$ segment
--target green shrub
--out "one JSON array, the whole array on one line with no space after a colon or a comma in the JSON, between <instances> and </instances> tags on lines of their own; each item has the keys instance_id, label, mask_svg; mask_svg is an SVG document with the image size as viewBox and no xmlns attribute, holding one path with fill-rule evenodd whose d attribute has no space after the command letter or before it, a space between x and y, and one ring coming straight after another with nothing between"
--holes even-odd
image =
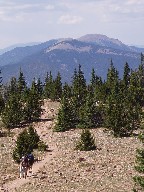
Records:
<instances>
[{"instance_id":1,"label":"green shrub","mask_svg":"<svg viewBox=\"0 0 144 192\"><path fill-rule=\"evenodd\" d=\"M2 147L6 146L2 143L1 146Z\"/></svg>"},{"instance_id":2,"label":"green shrub","mask_svg":"<svg viewBox=\"0 0 144 192\"><path fill-rule=\"evenodd\" d=\"M32 149L37 149L38 147L38 143L40 140L38 135L35 129L31 126L27 129L29 130L25 129L19 134L19 135L16 142L16 146L14 150L13 151L13 155L12 155L14 160L18 162L19 162L20 159L23 154L27 154L32 152L34 150Z\"/></svg>"},{"instance_id":3,"label":"green shrub","mask_svg":"<svg viewBox=\"0 0 144 192\"><path fill-rule=\"evenodd\" d=\"M133 191L135 192L144 191L144 132L143 132L139 134L139 138L142 143L143 147L141 149L137 149L136 152L136 162L135 169L138 173L137 175L133 177L133 179L135 183L135 185Z\"/></svg>"},{"instance_id":4,"label":"green shrub","mask_svg":"<svg viewBox=\"0 0 144 192\"><path fill-rule=\"evenodd\" d=\"M41 151L46 151L48 147L49 146L42 141L39 141L38 144L38 150Z\"/></svg>"},{"instance_id":5,"label":"green shrub","mask_svg":"<svg viewBox=\"0 0 144 192\"><path fill-rule=\"evenodd\" d=\"M94 137L93 137L88 129L83 129L81 134L80 141L79 140L76 146L76 149L82 151L86 151L95 150L96 148L95 141Z\"/></svg>"}]
</instances>

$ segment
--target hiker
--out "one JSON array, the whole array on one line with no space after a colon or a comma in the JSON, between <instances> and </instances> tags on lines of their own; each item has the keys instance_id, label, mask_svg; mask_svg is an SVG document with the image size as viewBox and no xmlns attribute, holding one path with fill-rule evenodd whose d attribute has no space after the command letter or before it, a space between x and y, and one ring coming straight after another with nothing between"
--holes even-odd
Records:
<instances>
[{"instance_id":1,"label":"hiker","mask_svg":"<svg viewBox=\"0 0 144 192\"><path fill-rule=\"evenodd\" d=\"M29 170L32 169L32 166L34 162L34 157L32 153L31 153L27 155L28 160L28 164Z\"/></svg>"},{"instance_id":2,"label":"hiker","mask_svg":"<svg viewBox=\"0 0 144 192\"><path fill-rule=\"evenodd\" d=\"M20 178L22 178L22 177L26 179L28 167L28 160L27 155L23 155L25 156L22 156L20 163L19 170L20 174Z\"/></svg>"}]
</instances>

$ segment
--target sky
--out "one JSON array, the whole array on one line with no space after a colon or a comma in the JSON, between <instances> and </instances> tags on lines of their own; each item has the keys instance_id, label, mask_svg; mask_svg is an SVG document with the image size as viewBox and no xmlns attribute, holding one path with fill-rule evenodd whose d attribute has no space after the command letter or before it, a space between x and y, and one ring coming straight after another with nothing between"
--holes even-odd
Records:
<instances>
[{"instance_id":1,"label":"sky","mask_svg":"<svg viewBox=\"0 0 144 192\"><path fill-rule=\"evenodd\" d=\"M144 45L144 0L0 0L0 49L8 47L8 46L20 43L41 42L47 41L51 39L64 38L78 38L87 34L102 34L112 38L118 39L124 43L128 45Z\"/></svg>"}]
</instances>

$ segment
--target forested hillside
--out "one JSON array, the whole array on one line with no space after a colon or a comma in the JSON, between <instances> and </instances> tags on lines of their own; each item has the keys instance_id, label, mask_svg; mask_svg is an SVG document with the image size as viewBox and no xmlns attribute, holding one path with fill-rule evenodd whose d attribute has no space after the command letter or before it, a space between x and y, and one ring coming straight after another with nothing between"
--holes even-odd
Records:
<instances>
[{"instance_id":1,"label":"forested hillside","mask_svg":"<svg viewBox=\"0 0 144 192\"><path fill-rule=\"evenodd\" d=\"M130 69L136 70L140 63L140 53L144 51L143 48L132 47L127 45L123 43L117 39L110 38L104 35L94 34L89 34L91 35L86 35L77 39L69 38L57 39L53 39L43 43L31 46L17 47L0 55L0 64L2 72L3 80L6 84L13 76L17 78L19 73L20 67L25 75L25 76L28 83L30 84L35 76L36 79L40 78L43 82L46 73L51 71L54 77L54 79L59 71L62 78L62 82L71 83L73 72L76 67L77 69L79 64L80 64L85 75L87 82L89 82L91 77L91 69L94 68L97 75L102 77L102 79L106 79L106 75L110 64L110 60L112 59L115 67L119 72L119 76L122 78L124 66L126 62L129 64Z\"/></svg>"}]
</instances>

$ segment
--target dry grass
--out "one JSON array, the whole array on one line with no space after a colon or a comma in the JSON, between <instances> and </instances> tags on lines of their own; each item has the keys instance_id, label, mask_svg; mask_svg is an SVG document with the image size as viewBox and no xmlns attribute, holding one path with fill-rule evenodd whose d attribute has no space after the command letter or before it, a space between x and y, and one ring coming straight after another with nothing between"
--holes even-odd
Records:
<instances>
[{"instance_id":1,"label":"dry grass","mask_svg":"<svg viewBox=\"0 0 144 192\"><path fill-rule=\"evenodd\" d=\"M79 129L75 130L71 130L63 133L57 133L52 131L53 121L43 122L34 123L34 125L43 140L48 143L50 149L56 146L57 150L56 155L51 158L51 160L46 162L44 166L40 168L38 172L35 173L36 177L30 178L30 182L26 183L14 191L21 192L89 192L131 192L134 184L132 177L137 174L134 169L136 149L141 147L141 144L137 137L115 138L108 132L106 132L103 128L95 129L90 130L94 135L96 144L98 149L94 151L82 152L74 150L76 142L77 142L80 136L81 130ZM14 131L15 133L13 137L4 137L0 138L1 153L0 166L1 164L0 170L1 174L0 181L1 183L6 182L10 179L15 179L17 176L17 165L12 161L11 156L12 150L15 143L14 139L19 131L15 129ZM46 110L44 116L48 118L54 115L53 113L57 113L58 103L54 106L52 102L45 102ZM47 152L49 156L53 152ZM49 109L54 109L54 112Z\"/></svg>"}]
</instances>

